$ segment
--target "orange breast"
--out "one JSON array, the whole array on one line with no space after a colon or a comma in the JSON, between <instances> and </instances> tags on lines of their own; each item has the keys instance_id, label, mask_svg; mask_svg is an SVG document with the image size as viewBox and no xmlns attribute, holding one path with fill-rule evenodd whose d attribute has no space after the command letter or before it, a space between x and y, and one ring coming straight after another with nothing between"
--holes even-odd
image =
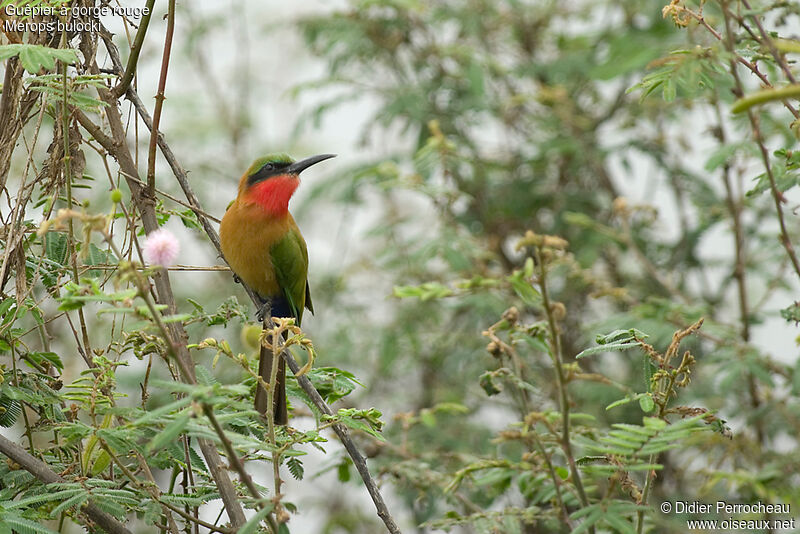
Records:
<instances>
[{"instance_id":1,"label":"orange breast","mask_svg":"<svg viewBox=\"0 0 800 534\"><path fill-rule=\"evenodd\" d=\"M283 217L270 217L259 205L237 199L226 212L220 224L220 238L223 255L235 273L249 286L263 297L273 297L281 295L270 254L270 248L297 224L288 212Z\"/></svg>"}]
</instances>

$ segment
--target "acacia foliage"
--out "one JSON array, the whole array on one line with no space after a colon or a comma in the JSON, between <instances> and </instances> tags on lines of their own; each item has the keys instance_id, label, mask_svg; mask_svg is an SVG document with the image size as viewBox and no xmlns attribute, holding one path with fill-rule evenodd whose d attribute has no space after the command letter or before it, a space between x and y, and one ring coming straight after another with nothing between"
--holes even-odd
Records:
<instances>
[{"instance_id":1,"label":"acacia foliage","mask_svg":"<svg viewBox=\"0 0 800 534\"><path fill-rule=\"evenodd\" d=\"M397 412L386 433L394 447L383 447L376 460L391 474L417 524L458 532L685 531L684 517L659 513L658 503L679 500L796 503L796 429L800 373L794 347L798 270L796 257L797 113L797 6L764 2L530 2L510 1L428 2L380 0L354 2L338 13L307 18L300 24L311 51L329 62L328 76L299 89L314 92L323 87L330 99L306 114L306 129L323 121L332 108L368 100L375 110L363 133L363 145L382 154L374 161L347 170L319 187L316 198L333 198L349 211L368 206L385 214L363 237L367 250L352 261L355 283L341 276L330 283L341 322L330 325L347 343L335 358L368 368L369 399ZM365 324L362 294L391 287L396 298L387 316ZM665 420L676 432L653 449L641 444ZM698 416L704 433L682 428ZM340 326L357 319L361 328L349 334ZM364 285L363 270L373 274L372 285ZM572 413L564 426L565 405Z\"/></svg>"}]
</instances>

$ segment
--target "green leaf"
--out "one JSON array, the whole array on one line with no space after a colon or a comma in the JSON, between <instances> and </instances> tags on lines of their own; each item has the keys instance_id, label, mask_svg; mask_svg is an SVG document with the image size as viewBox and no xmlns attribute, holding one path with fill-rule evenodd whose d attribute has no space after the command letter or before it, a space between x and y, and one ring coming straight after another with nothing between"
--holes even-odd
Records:
<instances>
[{"instance_id":1,"label":"green leaf","mask_svg":"<svg viewBox=\"0 0 800 534\"><path fill-rule=\"evenodd\" d=\"M36 363L41 364L46 361L53 365L57 370L61 371L65 368L58 354L51 352L29 352L26 356Z\"/></svg>"},{"instance_id":2,"label":"green leaf","mask_svg":"<svg viewBox=\"0 0 800 534\"><path fill-rule=\"evenodd\" d=\"M784 53L800 53L800 41L788 39L780 38L778 39L774 39L773 42L777 50Z\"/></svg>"},{"instance_id":3,"label":"green leaf","mask_svg":"<svg viewBox=\"0 0 800 534\"><path fill-rule=\"evenodd\" d=\"M641 405L642 397L650 397L649 393L637 393L635 394L629 394L622 398L615 401L608 405L605 409L608 410L635 401L639 401Z\"/></svg>"},{"instance_id":4,"label":"green leaf","mask_svg":"<svg viewBox=\"0 0 800 534\"><path fill-rule=\"evenodd\" d=\"M135 426L146 426L158 420L162 417L171 412L183 408L192 402L192 398L189 396L185 396L154 410L146 412L145 415L129 424Z\"/></svg>"},{"instance_id":5,"label":"green leaf","mask_svg":"<svg viewBox=\"0 0 800 534\"><path fill-rule=\"evenodd\" d=\"M97 247L94 243L90 243L89 246L86 259L83 261L84 265L93 266L91 265L111 264L116 263L114 256L110 253ZM87 271L86 276L97 278L101 278L103 275L103 271L95 269Z\"/></svg>"},{"instance_id":6,"label":"green leaf","mask_svg":"<svg viewBox=\"0 0 800 534\"><path fill-rule=\"evenodd\" d=\"M60 534L36 522L31 521L15 514L6 514L2 516L3 522L15 532L22 534Z\"/></svg>"},{"instance_id":7,"label":"green leaf","mask_svg":"<svg viewBox=\"0 0 800 534\"><path fill-rule=\"evenodd\" d=\"M479 383L480 386L488 396L493 396L498 394L502 392L502 385L497 379L496 374L490 371L486 371L480 376Z\"/></svg>"},{"instance_id":8,"label":"green leaf","mask_svg":"<svg viewBox=\"0 0 800 534\"><path fill-rule=\"evenodd\" d=\"M675 83L672 79L667 79L663 81L662 91L662 95L663 99L667 102L671 102L675 100L677 91Z\"/></svg>"},{"instance_id":9,"label":"green leaf","mask_svg":"<svg viewBox=\"0 0 800 534\"><path fill-rule=\"evenodd\" d=\"M22 406L20 402L5 395L0 395L0 427L11 428L17 420L22 410Z\"/></svg>"},{"instance_id":10,"label":"green leaf","mask_svg":"<svg viewBox=\"0 0 800 534\"><path fill-rule=\"evenodd\" d=\"M646 413L652 412L655 408L655 402L650 394L643 394L639 399L639 403L642 410Z\"/></svg>"},{"instance_id":11,"label":"green leaf","mask_svg":"<svg viewBox=\"0 0 800 534\"><path fill-rule=\"evenodd\" d=\"M338 419L344 425L356 430L360 430L365 432L382 441L386 440L380 432L383 422L379 419L381 412L374 408L364 409L356 409L352 408L346 409L343 408L338 410L336 416L323 416L322 420Z\"/></svg>"},{"instance_id":12,"label":"green leaf","mask_svg":"<svg viewBox=\"0 0 800 534\"><path fill-rule=\"evenodd\" d=\"M337 477L340 482L345 483L351 479L350 466L352 462L349 458L345 458L337 467Z\"/></svg>"},{"instance_id":13,"label":"green leaf","mask_svg":"<svg viewBox=\"0 0 800 534\"><path fill-rule=\"evenodd\" d=\"M111 457L106 450L101 450L98 454L91 466L91 475L96 476L103 472L110 465L111 461Z\"/></svg>"},{"instance_id":14,"label":"green leaf","mask_svg":"<svg viewBox=\"0 0 800 534\"><path fill-rule=\"evenodd\" d=\"M642 343L638 342L615 343L613 344L603 345L596 347L592 347L581 352L574 357L577 359L596 354L614 351L622 351L640 347Z\"/></svg>"},{"instance_id":15,"label":"green leaf","mask_svg":"<svg viewBox=\"0 0 800 534\"><path fill-rule=\"evenodd\" d=\"M614 514L609 509L609 513L606 514L603 519L611 526L615 528L619 532L623 534L635 534L635 530L632 523L630 521L626 521L624 518Z\"/></svg>"},{"instance_id":16,"label":"green leaf","mask_svg":"<svg viewBox=\"0 0 800 534\"><path fill-rule=\"evenodd\" d=\"M335 367L319 367L311 370L306 375L323 398L329 403L333 403L349 394L358 386L363 386L352 373ZM297 397L306 398L304 393L295 380L289 380L287 383L287 394Z\"/></svg>"},{"instance_id":17,"label":"green leaf","mask_svg":"<svg viewBox=\"0 0 800 534\"><path fill-rule=\"evenodd\" d=\"M428 428L434 428L436 425L436 421L437 421L435 413L429 409L423 409L419 411L420 422Z\"/></svg>"},{"instance_id":18,"label":"green leaf","mask_svg":"<svg viewBox=\"0 0 800 534\"><path fill-rule=\"evenodd\" d=\"M162 430L156 434L155 438L148 444L148 450L153 451L157 450L176 439L187 426L192 416L192 411L187 409L183 414L177 417Z\"/></svg>"},{"instance_id":19,"label":"green leaf","mask_svg":"<svg viewBox=\"0 0 800 534\"><path fill-rule=\"evenodd\" d=\"M429 282L418 286L395 286L393 290L393 296L400 298L416 297L423 301L433 300L451 296L455 293L452 289L439 283Z\"/></svg>"},{"instance_id":20,"label":"green leaf","mask_svg":"<svg viewBox=\"0 0 800 534\"><path fill-rule=\"evenodd\" d=\"M70 103L83 110L90 111L95 111L100 108L108 106L106 102L89 96L80 92L75 91L68 94L68 98Z\"/></svg>"},{"instance_id":21,"label":"green leaf","mask_svg":"<svg viewBox=\"0 0 800 534\"><path fill-rule=\"evenodd\" d=\"M97 492L93 492L93 502L98 508L120 520L125 519L126 513L125 507L120 503L118 498L114 497L107 497Z\"/></svg>"},{"instance_id":22,"label":"green leaf","mask_svg":"<svg viewBox=\"0 0 800 534\"><path fill-rule=\"evenodd\" d=\"M77 60L77 54L75 50L68 48L60 49L50 48L46 48L47 53L57 60L61 61L68 64L74 64Z\"/></svg>"},{"instance_id":23,"label":"green leaf","mask_svg":"<svg viewBox=\"0 0 800 534\"><path fill-rule=\"evenodd\" d=\"M33 74L37 74L42 67L48 70L52 70L55 66L54 57L46 52L44 47L33 45L23 46L19 53L19 58L22 65L25 70Z\"/></svg>"},{"instance_id":24,"label":"green leaf","mask_svg":"<svg viewBox=\"0 0 800 534\"><path fill-rule=\"evenodd\" d=\"M27 508L33 505L61 500L72 496L77 493L85 493L85 490L78 485L69 484L69 489L63 489L59 491L48 491L24 498L5 505L6 508ZM47 488L52 488L55 486L51 485Z\"/></svg>"},{"instance_id":25,"label":"green leaf","mask_svg":"<svg viewBox=\"0 0 800 534\"><path fill-rule=\"evenodd\" d=\"M49 231L44 235L45 247L45 253L48 259L61 266L65 265L67 258L67 245L68 241L66 232Z\"/></svg>"},{"instance_id":26,"label":"green leaf","mask_svg":"<svg viewBox=\"0 0 800 534\"><path fill-rule=\"evenodd\" d=\"M794 322L796 326L800 321L800 302L795 302L789 306L785 308L780 310L781 317L782 317L789 322Z\"/></svg>"},{"instance_id":27,"label":"green leaf","mask_svg":"<svg viewBox=\"0 0 800 534\"><path fill-rule=\"evenodd\" d=\"M579 534L586 532L602 518L605 512L599 504L594 504L580 509L570 515L570 519L578 519L583 518L583 520L576 528L572 530L572 534Z\"/></svg>"},{"instance_id":28,"label":"green leaf","mask_svg":"<svg viewBox=\"0 0 800 534\"><path fill-rule=\"evenodd\" d=\"M517 277L512 276L508 278L513 289L526 305L533 306L540 302L540 294L528 281Z\"/></svg>"},{"instance_id":29,"label":"green leaf","mask_svg":"<svg viewBox=\"0 0 800 534\"><path fill-rule=\"evenodd\" d=\"M16 305L16 299L9 297L0 302L0 316L5 317L8 313L12 306ZM4 350L10 350L10 345L9 348Z\"/></svg>"},{"instance_id":30,"label":"green leaf","mask_svg":"<svg viewBox=\"0 0 800 534\"><path fill-rule=\"evenodd\" d=\"M0 45L0 60L5 60L18 55L20 50L24 46L21 44L9 44L5 45ZM2 3L5 5L5 2Z\"/></svg>"},{"instance_id":31,"label":"green leaf","mask_svg":"<svg viewBox=\"0 0 800 534\"><path fill-rule=\"evenodd\" d=\"M176 505L183 506L189 506L193 507L200 506L211 500L218 498L219 493L215 492L204 491L202 492L198 491L198 493L184 494L165 493L161 495L161 499L165 502Z\"/></svg>"},{"instance_id":32,"label":"green leaf","mask_svg":"<svg viewBox=\"0 0 800 534\"><path fill-rule=\"evenodd\" d=\"M10 44L0 46L0 60L7 59L18 55L23 68L27 71L33 74L38 74L42 67L48 70L52 70L55 66L55 60L59 60L68 64L74 64L77 60L77 56L75 51L71 49L55 49L39 45L27 44Z\"/></svg>"},{"instance_id":33,"label":"green leaf","mask_svg":"<svg viewBox=\"0 0 800 534\"><path fill-rule=\"evenodd\" d=\"M667 426L667 422L661 419L653 417L645 417L643 420L645 428L657 429L660 430L665 428Z\"/></svg>"},{"instance_id":34,"label":"green leaf","mask_svg":"<svg viewBox=\"0 0 800 534\"><path fill-rule=\"evenodd\" d=\"M247 521L237 532L237 534L252 534L258 532L259 525L266 516L271 513L274 507L273 503L267 501L260 510Z\"/></svg>"},{"instance_id":35,"label":"green leaf","mask_svg":"<svg viewBox=\"0 0 800 534\"><path fill-rule=\"evenodd\" d=\"M114 451L121 454L126 455L132 450L137 448L136 447L131 430L125 427L113 427L111 428L101 428L96 431L96 436L101 439Z\"/></svg>"},{"instance_id":36,"label":"green leaf","mask_svg":"<svg viewBox=\"0 0 800 534\"><path fill-rule=\"evenodd\" d=\"M64 511L68 509L76 506L78 507L82 506L84 502L88 501L90 495L86 492L82 491L75 495L63 501L50 512L50 516L55 518Z\"/></svg>"},{"instance_id":37,"label":"green leaf","mask_svg":"<svg viewBox=\"0 0 800 534\"><path fill-rule=\"evenodd\" d=\"M301 460L296 457L291 457L287 462L287 466L289 470L293 477L297 480L302 480L304 475L304 468Z\"/></svg>"},{"instance_id":38,"label":"green leaf","mask_svg":"<svg viewBox=\"0 0 800 534\"><path fill-rule=\"evenodd\" d=\"M608 334L603 335L601 334L596 336L595 339L596 343L603 345L618 342L630 342L645 339L649 336L635 328L631 328L629 329L621 329L615 330Z\"/></svg>"}]
</instances>

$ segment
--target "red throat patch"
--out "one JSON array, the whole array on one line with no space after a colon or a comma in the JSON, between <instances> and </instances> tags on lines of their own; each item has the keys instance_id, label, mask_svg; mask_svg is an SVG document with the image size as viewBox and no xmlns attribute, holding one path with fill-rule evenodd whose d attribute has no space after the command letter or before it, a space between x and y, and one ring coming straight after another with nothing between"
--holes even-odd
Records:
<instances>
[{"instance_id":1,"label":"red throat patch","mask_svg":"<svg viewBox=\"0 0 800 534\"><path fill-rule=\"evenodd\" d=\"M262 182L256 184L249 189L248 195L252 200L269 213L275 216L285 215L288 211L288 204L291 197L299 185L299 178L295 176L285 175L271 177Z\"/></svg>"}]
</instances>

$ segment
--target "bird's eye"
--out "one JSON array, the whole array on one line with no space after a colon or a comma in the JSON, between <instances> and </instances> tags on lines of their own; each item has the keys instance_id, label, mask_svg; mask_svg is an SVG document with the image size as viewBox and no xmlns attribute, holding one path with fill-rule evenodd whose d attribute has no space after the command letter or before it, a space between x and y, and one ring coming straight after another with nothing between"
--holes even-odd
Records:
<instances>
[{"instance_id":1,"label":"bird's eye","mask_svg":"<svg viewBox=\"0 0 800 534\"><path fill-rule=\"evenodd\" d=\"M262 170L267 171L271 171L275 169L275 165L272 163L266 163L262 168Z\"/></svg>"}]
</instances>

